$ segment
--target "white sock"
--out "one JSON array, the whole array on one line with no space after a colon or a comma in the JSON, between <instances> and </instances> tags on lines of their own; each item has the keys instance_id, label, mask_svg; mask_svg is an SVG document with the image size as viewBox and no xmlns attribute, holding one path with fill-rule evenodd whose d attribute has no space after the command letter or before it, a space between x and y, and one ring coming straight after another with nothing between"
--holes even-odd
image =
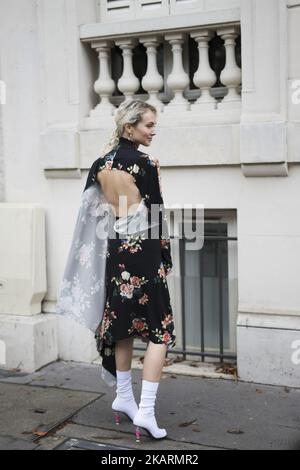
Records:
<instances>
[{"instance_id":1,"label":"white sock","mask_svg":"<svg viewBox=\"0 0 300 470\"><path fill-rule=\"evenodd\" d=\"M143 379L142 384L141 400L139 405L139 409L134 419L134 425L146 428L155 438L160 438L164 437L168 434L165 429L158 428L155 416L154 407L155 409L155 403L159 382L151 382Z\"/></svg>"},{"instance_id":2,"label":"white sock","mask_svg":"<svg viewBox=\"0 0 300 470\"><path fill-rule=\"evenodd\" d=\"M112 409L116 411L120 411L125 413L133 420L134 417L138 410L138 407L135 401L133 393L132 384L132 379L131 370L125 371L120 371L116 370L117 378L117 390L116 388L117 395L112 405Z\"/></svg>"},{"instance_id":3,"label":"white sock","mask_svg":"<svg viewBox=\"0 0 300 470\"><path fill-rule=\"evenodd\" d=\"M155 415L154 410L156 397L159 384L159 382L150 382L146 380L142 380L142 387L141 398L139 406L139 410L140 410L142 415L144 416L148 416L150 417Z\"/></svg>"},{"instance_id":4,"label":"white sock","mask_svg":"<svg viewBox=\"0 0 300 470\"><path fill-rule=\"evenodd\" d=\"M132 374L131 369L127 371L116 371L117 377L117 387L116 391L118 397L125 400L125 401L129 401L134 400L134 398L132 386Z\"/></svg>"}]
</instances>

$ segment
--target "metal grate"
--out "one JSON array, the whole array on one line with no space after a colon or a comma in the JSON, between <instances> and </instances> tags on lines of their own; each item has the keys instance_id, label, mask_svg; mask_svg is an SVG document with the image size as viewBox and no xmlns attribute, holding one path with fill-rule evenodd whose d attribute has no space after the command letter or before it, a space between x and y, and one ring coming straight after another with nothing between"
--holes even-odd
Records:
<instances>
[{"instance_id":1,"label":"metal grate","mask_svg":"<svg viewBox=\"0 0 300 470\"><path fill-rule=\"evenodd\" d=\"M236 353L229 351L226 342L226 328L228 329L229 318L226 317L227 309L224 308L228 299L228 293L224 289L224 263L227 270L228 241L237 241L237 237L231 237L227 236L227 224L218 223L214 224L205 224L204 241L204 246L194 255L199 257L200 275L197 281L197 287L200 293L199 314L199 332L196 347L189 348L187 321L190 321L189 313L185 296L186 290L186 277L185 260L186 252L185 248L186 238L179 238L180 265L181 279L181 297L182 301L181 312L182 336L182 348L174 348L167 351L167 355L172 354L180 354L185 361L187 356L201 357L203 362L208 358L217 359L221 363L226 359L236 363ZM216 316L216 324L214 332L214 342L218 343L212 348L209 342L207 328L205 328L205 319L207 319L207 314L204 304L205 290L203 281L204 263L204 250L205 246L212 250L214 259L213 268L215 277L217 281L217 287L214 294L219 298L218 307L218 312ZM138 351L145 351L145 347L134 346L134 349ZM176 238L173 235L169 238Z\"/></svg>"}]
</instances>

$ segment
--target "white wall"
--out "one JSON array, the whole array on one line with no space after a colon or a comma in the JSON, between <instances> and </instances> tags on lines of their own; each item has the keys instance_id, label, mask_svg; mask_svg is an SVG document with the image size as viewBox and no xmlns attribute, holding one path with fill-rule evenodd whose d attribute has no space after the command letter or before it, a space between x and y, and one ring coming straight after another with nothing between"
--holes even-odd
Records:
<instances>
[{"instance_id":1,"label":"white wall","mask_svg":"<svg viewBox=\"0 0 300 470\"><path fill-rule=\"evenodd\" d=\"M7 104L1 107L3 115L3 150L5 161L5 202L39 202L46 210L48 294L46 298L54 300L69 246L84 180L50 180L45 177L40 150L40 135L48 126L72 121L74 125L78 125L81 106L88 106L84 101L79 102L79 88L85 86L74 73L85 68L79 66L76 60L77 52L74 45L79 42L76 33L80 22L93 20L93 9L87 8L95 3L85 1L85 9L81 2L67 1L69 9L68 21L74 21L68 29L63 21L58 21L63 11L64 2L59 1L9 0L1 0L0 29L0 42L2 46L1 79L5 81L7 86ZM46 23L51 31L42 29L41 16L44 12L48 14ZM42 55L47 31L52 39L51 44L46 44L46 56ZM1 148L0 144L0 185L1 183ZM74 9L79 4L78 13L74 16ZM66 30L69 40L66 44ZM51 74L44 75L51 68Z\"/></svg>"},{"instance_id":2,"label":"white wall","mask_svg":"<svg viewBox=\"0 0 300 470\"><path fill-rule=\"evenodd\" d=\"M3 139L2 120L2 106L4 106L0 104L0 202L4 201L5 193L4 169L4 162L3 143ZM1 55L1 50L0 52L0 57Z\"/></svg>"},{"instance_id":3,"label":"white wall","mask_svg":"<svg viewBox=\"0 0 300 470\"><path fill-rule=\"evenodd\" d=\"M43 202L45 195L45 184L39 159L38 148L40 125L40 91L37 24L35 2L31 0L17 1L2 0L1 9L5 14L0 14L0 43L2 44L1 75L6 84L7 90L6 104L2 106L3 130L3 148L5 159L5 168L6 200L10 202Z\"/></svg>"},{"instance_id":4,"label":"white wall","mask_svg":"<svg viewBox=\"0 0 300 470\"><path fill-rule=\"evenodd\" d=\"M300 1L290 0L287 2L291 7L288 11L288 79L288 146L289 160L300 162L300 105L299 101L300 79L300 67L299 58L300 50L299 46L300 42L300 31L299 27L300 21ZM297 103L293 103L292 96L297 91ZM292 88L294 84L296 84L296 88Z\"/></svg>"}]
</instances>

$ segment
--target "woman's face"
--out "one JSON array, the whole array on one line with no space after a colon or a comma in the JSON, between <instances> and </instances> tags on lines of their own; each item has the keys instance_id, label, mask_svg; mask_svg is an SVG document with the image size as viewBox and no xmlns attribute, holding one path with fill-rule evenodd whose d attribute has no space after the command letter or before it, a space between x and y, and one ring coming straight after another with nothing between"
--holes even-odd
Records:
<instances>
[{"instance_id":1,"label":"woman's face","mask_svg":"<svg viewBox=\"0 0 300 470\"><path fill-rule=\"evenodd\" d=\"M138 145L150 146L152 139L155 134L155 127L157 122L156 117L156 113L148 109L143 115L141 121L135 126L129 124L125 125L126 132L124 133L124 137L128 138L133 141Z\"/></svg>"}]
</instances>

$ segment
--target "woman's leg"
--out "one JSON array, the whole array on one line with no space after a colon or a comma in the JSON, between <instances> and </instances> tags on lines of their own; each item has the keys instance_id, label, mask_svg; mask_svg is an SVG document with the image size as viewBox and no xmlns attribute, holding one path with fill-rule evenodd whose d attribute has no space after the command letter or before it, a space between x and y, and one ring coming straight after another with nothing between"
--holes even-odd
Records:
<instances>
[{"instance_id":1,"label":"woman's leg","mask_svg":"<svg viewBox=\"0 0 300 470\"><path fill-rule=\"evenodd\" d=\"M163 366L165 361L167 346L164 344L154 344L153 342L149 341L147 350L145 354L144 361L142 387L141 394L141 398L138 411L134 419L134 424L137 426L136 433L137 442L139 442L140 436L139 427L146 428L152 435L155 439L161 439L167 436L167 430L158 427L154 412L155 404L158 388Z\"/></svg>"},{"instance_id":2,"label":"woman's leg","mask_svg":"<svg viewBox=\"0 0 300 470\"><path fill-rule=\"evenodd\" d=\"M116 342L115 349L116 368L117 386L116 391L117 395L112 404L112 409L117 412L123 411L132 421L138 410L138 407L135 401L133 392L131 367L133 347L133 338L128 338ZM115 414L116 425L119 423L119 414Z\"/></svg>"},{"instance_id":3,"label":"woman's leg","mask_svg":"<svg viewBox=\"0 0 300 470\"><path fill-rule=\"evenodd\" d=\"M132 338L127 338L123 340L121 340L116 342L115 349L116 369L119 371L127 371L131 369L132 358L133 350L133 343L134 339Z\"/></svg>"},{"instance_id":4,"label":"woman's leg","mask_svg":"<svg viewBox=\"0 0 300 470\"><path fill-rule=\"evenodd\" d=\"M165 344L156 344L150 341L149 341L147 349L144 357L143 370L143 379L152 382L159 382L161 377L163 367L165 362L167 347Z\"/></svg>"}]
</instances>

